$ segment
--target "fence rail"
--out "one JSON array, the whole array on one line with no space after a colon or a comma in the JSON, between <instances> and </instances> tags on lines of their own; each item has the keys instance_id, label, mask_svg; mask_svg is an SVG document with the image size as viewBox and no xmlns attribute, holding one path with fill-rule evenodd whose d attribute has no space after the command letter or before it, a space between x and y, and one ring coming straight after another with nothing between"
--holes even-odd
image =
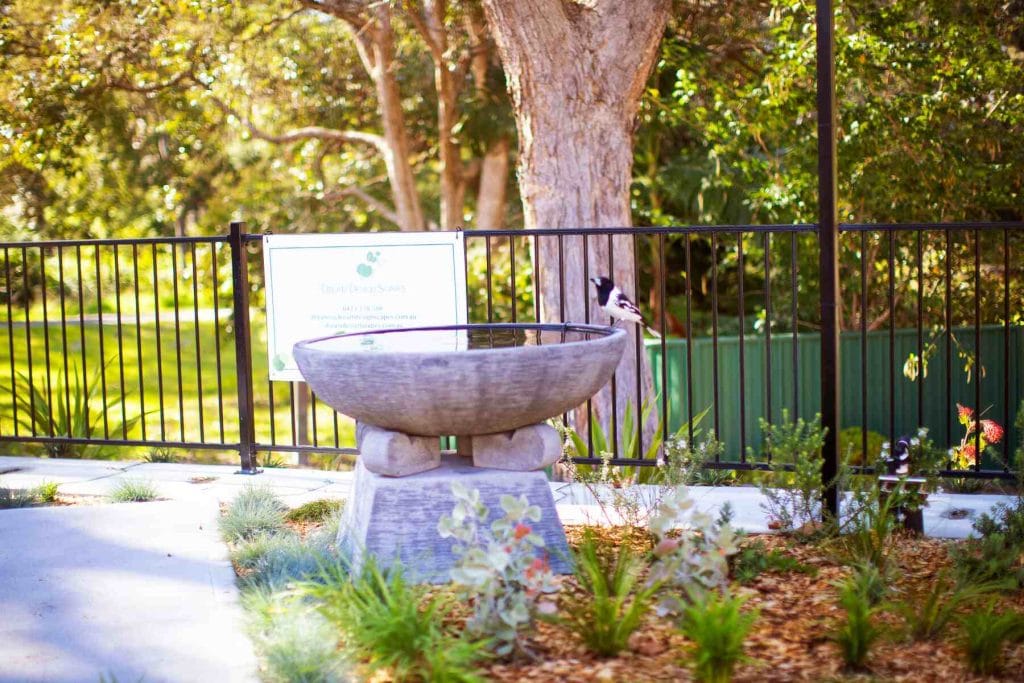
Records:
<instances>
[{"instance_id":1,"label":"fence rail","mask_svg":"<svg viewBox=\"0 0 1024 683\"><path fill-rule=\"evenodd\" d=\"M1018 254L1024 253L1024 223L991 223L840 226L839 261L842 286L837 298L843 327L837 376L821 374L818 249L815 225L715 226L561 230L466 231L467 296L470 322L536 322L545 316L537 272L557 278L560 313L574 308L573 296L592 297L586 278L613 271L615 252L608 248L607 262L584 261L584 273L569 274L563 258L576 250L593 254L617 237L627 236L636 255L633 282L624 283L666 335L640 345L630 360L652 383L610 387L636 407L648 405L666 428L696 438L713 434L728 446L716 467L741 469L765 466L760 421L812 416L819 410L822 383L835 382L842 400L835 431L842 446L870 455L879 438L891 439L925 425L944 447L959 442L956 403L969 405L1006 427L1005 444L1016 444L1015 412L1024 397L1024 283ZM111 447L204 449L239 452L243 470L254 471L257 453L298 453L301 459L349 459L355 452L353 424L319 401L303 384L270 382L260 350L267 327L263 309L261 237L234 225L228 236L0 243L0 310L7 312L0 332L0 372L11 388L0 397L0 445L43 444L54 455ZM991 450L972 467L972 476L1006 476L1010 446L997 458ZM612 462L652 464L624 451L625 435L615 435ZM542 241L557 241L558 263L540 261ZM600 314L591 300L583 323ZM567 276L583 279L567 288ZM592 451L579 461L594 462Z\"/></svg>"}]
</instances>

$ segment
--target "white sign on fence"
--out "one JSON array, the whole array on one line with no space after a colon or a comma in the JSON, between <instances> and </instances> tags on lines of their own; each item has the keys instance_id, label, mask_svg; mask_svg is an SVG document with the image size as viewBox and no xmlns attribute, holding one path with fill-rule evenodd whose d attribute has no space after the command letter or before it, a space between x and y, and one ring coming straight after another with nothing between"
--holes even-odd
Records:
<instances>
[{"instance_id":1,"label":"white sign on fence","mask_svg":"<svg viewBox=\"0 0 1024 683\"><path fill-rule=\"evenodd\" d=\"M413 233L370 233L319 235L265 235L263 245L265 273L268 353L271 380L299 381L303 379L292 356L292 347L297 341L337 334L379 329L461 324L466 323L466 300L463 233L459 232L421 232Z\"/></svg>"}]
</instances>

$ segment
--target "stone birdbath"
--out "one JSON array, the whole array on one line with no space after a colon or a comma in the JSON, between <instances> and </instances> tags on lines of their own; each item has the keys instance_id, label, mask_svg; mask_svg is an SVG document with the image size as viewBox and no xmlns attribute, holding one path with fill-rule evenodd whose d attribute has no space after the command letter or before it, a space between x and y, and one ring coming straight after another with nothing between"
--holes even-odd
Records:
<instances>
[{"instance_id":1,"label":"stone birdbath","mask_svg":"<svg viewBox=\"0 0 1024 683\"><path fill-rule=\"evenodd\" d=\"M369 553L384 565L397 561L419 581L445 581L455 560L450 545L437 534L437 521L455 507L450 485L457 481L479 491L494 520L502 515L498 501L503 494L526 495L530 503L541 507L543 517L535 531L545 539L553 569L568 572L568 549L544 469L558 460L562 451L559 433L544 421L564 413L587 401L610 380L626 346L626 332L620 328L575 324L484 324L431 328L414 328L356 333L298 342L293 353L301 372L315 394L334 409L355 419L358 456L353 489L339 532L339 544L347 550L357 572ZM459 452L441 454L440 436L456 435Z\"/></svg>"}]
</instances>

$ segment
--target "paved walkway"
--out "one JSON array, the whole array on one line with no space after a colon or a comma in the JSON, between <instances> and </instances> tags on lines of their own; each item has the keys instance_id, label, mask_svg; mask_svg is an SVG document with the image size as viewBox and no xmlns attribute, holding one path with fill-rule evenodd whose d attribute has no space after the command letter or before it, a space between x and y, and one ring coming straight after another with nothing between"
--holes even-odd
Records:
<instances>
[{"instance_id":1,"label":"paved walkway","mask_svg":"<svg viewBox=\"0 0 1024 683\"><path fill-rule=\"evenodd\" d=\"M248 681L256 679L256 664L251 644L242 632L242 616L232 570L217 531L218 504L230 501L246 484L269 485L291 506L322 497L347 498L351 489L350 473L270 469L257 476L236 474L233 466L222 466L0 457L0 486L26 488L57 481L63 494L103 497L124 478L152 482L165 500L146 504L114 504L0 510L0 671L0 683L31 681L172 681ZM933 494L925 511L925 530L931 536L956 538L968 535L973 517L1007 497ZM699 508L713 512L727 501L733 506L736 526L753 532L766 530L757 489L745 487L691 489ZM551 484L563 523L607 521L585 488L579 485ZM950 519L952 509L968 510L966 519Z\"/></svg>"}]
</instances>

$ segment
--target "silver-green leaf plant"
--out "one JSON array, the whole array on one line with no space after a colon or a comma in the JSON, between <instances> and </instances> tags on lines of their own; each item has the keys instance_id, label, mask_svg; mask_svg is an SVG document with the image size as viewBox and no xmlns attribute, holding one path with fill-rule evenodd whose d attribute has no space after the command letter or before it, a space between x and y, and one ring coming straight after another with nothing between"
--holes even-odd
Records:
<instances>
[{"instance_id":1,"label":"silver-green leaf plant","mask_svg":"<svg viewBox=\"0 0 1024 683\"><path fill-rule=\"evenodd\" d=\"M648 528L657 541L653 553L654 557L648 579L662 583L668 590L657 607L660 614L680 614L689 600L696 600L710 591L723 589L728 584L728 557L739 551L737 534L728 522L696 510L686 487L679 486L663 499Z\"/></svg>"},{"instance_id":2,"label":"silver-green leaf plant","mask_svg":"<svg viewBox=\"0 0 1024 683\"><path fill-rule=\"evenodd\" d=\"M542 519L540 507L530 504L525 496L504 495L499 499L504 516L487 525L489 510L481 501L479 491L456 483L451 488L457 501L451 515L442 516L437 527L441 537L456 539L453 551L457 558L456 566L451 570L451 577L460 596L472 600L473 612L466 626L475 635L490 638L496 655L505 656L525 649L523 634L540 612L554 612L555 604L544 597L559 590L559 580L550 569L542 538L531 527Z\"/></svg>"}]
</instances>

